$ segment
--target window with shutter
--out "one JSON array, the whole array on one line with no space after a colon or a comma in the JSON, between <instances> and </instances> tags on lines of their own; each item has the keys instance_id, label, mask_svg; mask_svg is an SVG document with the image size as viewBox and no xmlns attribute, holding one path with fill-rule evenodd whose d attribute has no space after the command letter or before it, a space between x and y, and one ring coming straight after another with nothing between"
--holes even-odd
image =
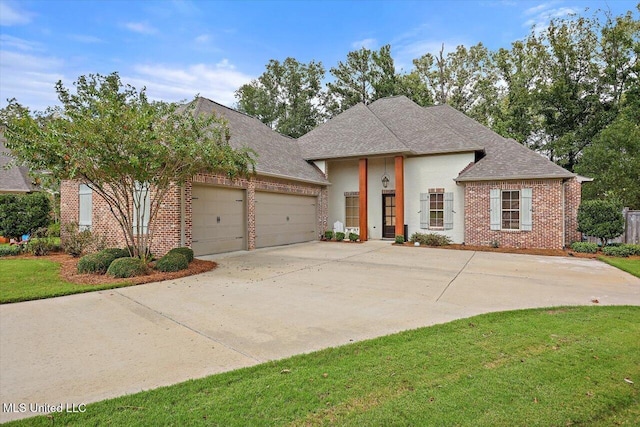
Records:
<instances>
[{"instance_id":1,"label":"window with shutter","mask_svg":"<svg viewBox=\"0 0 640 427\"><path fill-rule=\"evenodd\" d=\"M87 230L91 230L92 224L92 189L88 185L84 184L80 184L79 189L79 214L78 225L79 231Z\"/></svg>"},{"instance_id":2,"label":"window with shutter","mask_svg":"<svg viewBox=\"0 0 640 427\"><path fill-rule=\"evenodd\" d=\"M429 193L420 193L420 229L429 229Z\"/></svg>"},{"instance_id":3,"label":"window with shutter","mask_svg":"<svg viewBox=\"0 0 640 427\"><path fill-rule=\"evenodd\" d=\"M453 216L454 212L453 211L453 192L444 193L444 229L447 230L453 229L453 221L454 223Z\"/></svg>"}]
</instances>

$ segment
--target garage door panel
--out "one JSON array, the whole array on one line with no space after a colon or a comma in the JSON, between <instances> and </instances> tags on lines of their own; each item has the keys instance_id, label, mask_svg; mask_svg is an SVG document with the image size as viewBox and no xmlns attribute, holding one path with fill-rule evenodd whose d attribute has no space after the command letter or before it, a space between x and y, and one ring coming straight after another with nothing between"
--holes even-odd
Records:
<instances>
[{"instance_id":1,"label":"garage door panel","mask_svg":"<svg viewBox=\"0 0 640 427\"><path fill-rule=\"evenodd\" d=\"M316 230L316 197L294 195L263 192L257 192L255 213L256 219L256 248L303 242L315 240L317 235Z\"/></svg>"},{"instance_id":2,"label":"garage door panel","mask_svg":"<svg viewBox=\"0 0 640 427\"><path fill-rule=\"evenodd\" d=\"M244 190L205 186L194 185L192 189L192 232L193 240L192 247L196 255L212 254L246 249L246 228L245 201Z\"/></svg>"}]
</instances>

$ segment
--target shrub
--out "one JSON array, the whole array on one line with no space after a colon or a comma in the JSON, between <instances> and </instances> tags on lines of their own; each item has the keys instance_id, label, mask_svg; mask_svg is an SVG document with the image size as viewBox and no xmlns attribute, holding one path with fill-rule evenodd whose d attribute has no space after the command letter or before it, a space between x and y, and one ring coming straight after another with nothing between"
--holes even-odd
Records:
<instances>
[{"instance_id":1,"label":"shrub","mask_svg":"<svg viewBox=\"0 0 640 427\"><path fill-rule=\"evenodd\" d=\"M111 263L106 272L107 274L116 278L128 278L143 275L147 273L147 267L143 260L138 258L126 257L122 257L117 259L116 259Z\"/></svg>"},{"instance_id":2,"label":"shrub","mask_svg":"<svg viewBox=\"0 0 640 427\"><path fill-rule=\"evenodd\" d=\"M60 237L61 226L59 222L55 223L51 223L48 228L48 233L50 237Z\"/></svg>"},{"instance_id":3,"label":"shrub","mask_svg":"<svg viewBox=\"0 0 640 427\"><path fill-rule=\"evenodd\" d=\"M343 232L336 232L335 235L335 237L337 241L340 241L344 240L345 236L345 233Z\"/></svg>"},{"instance_id":4,"label":"shrub","mask_svg":"<svg viewBox=\"0 0 640 427\"><path fill-rule=\"evenodd\" d=\"M178 247L180 248L175 248L171 249L168 253L179 253L183 255L187 258L187 260L189 263L193 261L194 257L194 253L192 249L191 248L183 247Z\"/></svg>"},{"instance_id":5,"label":"shrub","mask_svg":"<svg viewBox=\"0 0 640 427\"><path fill-rule=\"evenodd\" d=\"M110 265L116 258L109 252L102 251L84 256L79 260L77 268L79 273L84 274L90 273L91 274L105 274L107 271Z\"/></svg>"},{"instance_id":6,"label":"shrub","mask_svg":"<svg viewBox=\"0 0 640 427\"><path fill-rule=\"evenodd\" d=\"M355 233L349 233L349 235L348 237L350 241L354 242L358 240L359 239L359 235Z\"/></svg>"},{"instance_id":7,"label":"shrub","mask_svg":"<svg viewBox=\"0 0 640 427\"><path fill-rule=\"evenodd\" d=\"M175 252L173 253L168 253L161 258L156 262L155 269L164 272L173 272L182 270L187 269L189 264L187 259L184 255L180 253Z\"/></svg>"},{"instance_id":8,"label":"shrub","mask_svg":"<svg viewBox=\"0 0 640 427\"><path fill-rule=\"evenodd\" d=\"M51 203L49 197L44 193L38 192L22 195L6 194L0 195L0 235L16 238L24 234L28 234L37 229L43 227L47 227L50 221Z\"/></svg>"},{"instance_id":9,"label":"shrub","mask_svg":"<svg viewBox=\"0 0 640 427\"><path fill-rule=\"evenodd\" d=\"M578 231L599 238L604 247L608 239L612 239L621 235L624 231L625 222L622 213L622 208L617 202L606 200L588 200L581 203L579 207L577 216L578 226Z\"/></svg>"},{"instance_id":10,"label":"shrub","mask_svg":"<svg viewBox=\"0 0 640 427\"><path fill-rule=\"evenodd\" d=\"M598 245L596 243L582 242L575 242L571 244L571 249L576 252L585 253L596 253L598 249Z\"/></svg>"},{"instance_id":11,"label":"shrub","mask_svg":"<svg viewBox=\"0 0 640 427\"><path fill-rule=\"evenodd\" d=\"M632 255L632 249L628 247L630 245L623 245L619 246L606 246L601 249L604 255L616 257L627 257Z\"/></svg>"},{"instance_id":12,"label":"shrub","mask_svg":"<svg viewBox=\"0 0 640 427\"><path fill-rule=\"evenodd\" d=\"M443 246L451 244L451 238L447 236L434 233L422 233L416 232L411 236L410 241L413 243L418 242L422 245L433 246Z\"/></svg>"},{"instance_id":13,"label":"shrub","mask_svg":"<svg viewBox=\"0 0 640 427\"><path fill-rule=\"evenodd\" d=\"M112 254L114 257L114 259L125 258L130 257L131 255L127 249L115 248L106 248L108 249L104 249L100 252L104 252Z\"/></svg>"},{"instance_id":14,"label":"shrub","mask_svg":"<svg viewBox=\"0 0 640 427\"><path fill-rule=\"evenodd\" d=\"M333 231L329 230L328 230L324 232L324 236L326 240L330 240L332 239L334 235Z\"/></svg>"},{"instance_id":15,"label":"shrub","mask_svg":"<svg viewBox=\"0 0 640 427\"><path fill-rule=\"evenodd\" d=\"M630 255L640 255L640 244L628 244L627 246L630 251Z\"/></svg>"},{"instance_id":16,"label":"shrub","mask_svg":"<svg viewBox=\"0 0 640 427\"><path fill-rule=\"evenodd\" d=\"M63 250L74 257L78 257L88 252L95 251L100 251L106 247L106 238L103 236L94 234L89 230L84 230L80 231L77 222L72 222L64 224L64 229L65 231L62 246Z\"/></svg>"},{"instance_id":17,"label":"shrub","mask_svg":"<svg viewBox=\"0 0 640 427\"><path fill-rule=\"evenodd\" d=\"M0 257L9 256L13 256L20 255L22 252L22 247L19 245L12 245L10 246L0 246Z\"/></svg>"},{"instance_id":18,"label":"shrub","mask_svg":"<svg viewBox=\"0 0 640 427\"><path fill-rule=\"evenodd\" d=\"M395 238L395 243L398 244L404 244L405 240L404 235L396 235Z\"/></svg>"}]
</instances>

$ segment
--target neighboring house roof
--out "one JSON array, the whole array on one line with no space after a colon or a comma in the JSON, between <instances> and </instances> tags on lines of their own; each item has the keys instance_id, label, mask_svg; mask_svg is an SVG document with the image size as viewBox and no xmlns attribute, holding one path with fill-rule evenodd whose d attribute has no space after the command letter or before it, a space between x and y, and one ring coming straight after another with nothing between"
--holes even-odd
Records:
<instances>
[{"instance_id":1,"label":"neighboring house roof","mask_svg":"<svg viewBox=\"0 0 640 427\"><path fill-rule=\"evenodd\" d=\"M257 155L256 160L256 172L263 175L321 184L325 185L329 183L322 173L314 166L304 160L297 141L276 132L259 120L250 116L205 98L198 97L196 101L195 113L213 113L227 120L231 135L229 143L233 148L238 149L247 147L255 151Z\"/></svg>"},{"instance_id":2,"label":"neighboring house roof","mask_svg":"<svg viewBox=\"0 0 640 427\"><path fill-rule=\"evenodd\" d=\"M570 178L576 175L557 165L545 157L514 140L504 138L490 129L449 106L442 105L428 108L438 120L446 123L460 133L468 137L472 137L483 146L486 155L470 167L461 172L456 181L460 182L471 181L482 181L500 179L529 179L552 178Z\"/></svg>"},{"instance_id":3,"label":"neighboring house roof","mask_svg":"<svg viewBox=\"0 0 640 427\"><path fill-rule=\"evenodd\" d=\"M29 175L29 171L26 167L18 166L14 166L8 169L7 166L13 159L10 152L5 146L6 138L0 133L0 193L25 193L39 190L36 186L32 184L33 180Z\"/></svg>"}]
</instances>

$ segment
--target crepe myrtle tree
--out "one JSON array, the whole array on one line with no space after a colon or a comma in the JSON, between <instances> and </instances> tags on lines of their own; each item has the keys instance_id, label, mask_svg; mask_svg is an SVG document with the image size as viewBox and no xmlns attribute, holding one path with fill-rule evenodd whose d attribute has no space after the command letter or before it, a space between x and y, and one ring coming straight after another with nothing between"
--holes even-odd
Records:
<instances>
[{"instance_id":1,"label":"crepe myrtle tree","mask_svg":"<svg viewBox=\"0 0 640 427\"><path fill-rule=\"evenodd\" d=\"M103 198L119 225L134 257L147 258L154 237L156 220L163 200L173 185L182 185L198 173L222 173L231 177L252 173L254 168L253 152L249 150L234 150L228 143L230 135L226 122L217 116L194 114L195 102L185 105L148 101L145 88L139 91L133 87L122 83L117 72L108 75L92 74L77 78L74 94L59 81L55 86L61 106L48 109L44 112L33 114L15 100L10 100L2 116L7 145L21 163L33 169L48 170L61 179L74 179L88 185L94 193Z\"/></svg>"}]
</instances>

